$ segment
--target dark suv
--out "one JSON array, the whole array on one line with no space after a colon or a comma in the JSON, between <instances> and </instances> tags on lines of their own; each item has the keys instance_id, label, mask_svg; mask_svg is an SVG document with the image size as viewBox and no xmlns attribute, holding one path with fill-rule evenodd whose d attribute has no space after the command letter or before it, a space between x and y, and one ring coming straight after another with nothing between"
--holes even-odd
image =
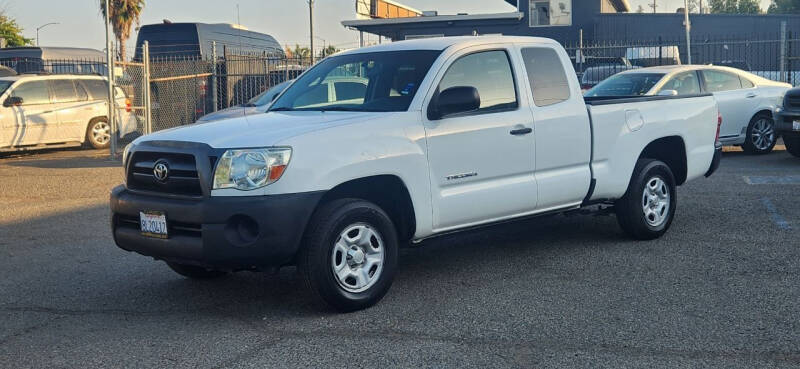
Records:
<instances>
[{"instance_id":1,"label":"dark suv","mask_svg":"<svg viewBox=\"0 0 800 369\"><path fill-rule=\"evenodd\" d=\"M782 135L787 151L795 157L800 157L800 88L794 88L787 91L784 97L782 107L777 108L774 114L775 128L778 134Z\"/></svg>"}]
</instances>

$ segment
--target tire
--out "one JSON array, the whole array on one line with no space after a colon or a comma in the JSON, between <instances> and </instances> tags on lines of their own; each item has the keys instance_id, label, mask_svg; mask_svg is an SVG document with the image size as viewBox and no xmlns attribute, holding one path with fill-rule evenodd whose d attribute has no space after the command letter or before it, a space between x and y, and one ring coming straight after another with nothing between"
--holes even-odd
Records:
<instances>
[{"instance_id":1,"label":"tire","mask_svg":"<svg viewBox=\"0 0 800 369\"><path fill-rule=\"evenodd\" d=\"M105 117L99 117L91 120L87 127L85 142L95 149L104 149L109 147L111 139L111 130L107 120Z\"/></svg>"},{"instance_id":2,"label":"tire","mask_svg":"<svg viewBox=\"0 0 800 369\"><path fill-rule=\"evenodd\" d=\"M303 246L299 254L298 267L301 277L318 305L330 307L340 312L349 312L364 309L374 305L387 293L393 281L397 267L398 237L393 223L387 214L375 204L360 199L339 199L326 204L316 211L307 228Z\"/></svg>"},{"instance_id":3,"label":"tire","mask_svg":"<svg viewBox=\"0 0 800 369\"><path fill-rule=\"evenodd\" d=\"M800 135L784 135L783 138L786 149L787 152L796 157L800 158Z\"/></svg>"},{"instance_id":4,"label":"tire","mask_svg":"<svg viewBox=\"0 0 800 369\"><path fill-rule=\"evenodd\" d=\"M625 195L614 203L619 226L632 238L640 240L652 240L660 237L669 229L674 217L677 201L677 194L674 176L670 168L664 163L658 160L642 158L637 161L629 186Z\"/></svg>"},{"instance_id":5,"label":"tire","mask_svg":"<svg viewBox=\"0 0 800 369\"><path fill-rule=\"evenodd\" d=\"M213 270L191 265L180 264L176 263L169 262L165 263L174 271L179 274L185 277L192 279L212 279L221 277L227 275L228 273L221 271Z\"/></svg>"},{"instance_id":6,"label":"tire","mask_svg":"<svg viewBox=\"0 0 800 369\"><path fill-rule=\"evenodd\" d=\"M777 136L774 125L774 121L770 113L757 113L750 121L746 130L745 143L741 146L745 152L754 155L766 154L772 151L777 141Z\"/></svg>"}]
</instances>

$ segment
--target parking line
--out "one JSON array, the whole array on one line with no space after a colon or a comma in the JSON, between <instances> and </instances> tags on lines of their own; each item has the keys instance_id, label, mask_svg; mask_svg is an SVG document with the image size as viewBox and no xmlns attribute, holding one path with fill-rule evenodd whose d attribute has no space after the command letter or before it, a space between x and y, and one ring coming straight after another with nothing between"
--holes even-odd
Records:
<instances>
[{"instance_id":1,"label":"parking line","mask_svg":"<svg viewBox=\"0 0 800 369\"><path fill-rule=\"evenodd\" d=\"M800 185L800 175L790 175L786 176L742 176L745 182L750 185L776 184L789 185Z\"/></svg>"},{"instance_id":2,"label":"parking line","mask_svg":"<svg viewBox=\"0 0 800 369\"><path fill-rule=\"evenodd\" d=\"M761 199L764 206L765 206L772 220L780 229L785 230L790 230L791 228L788 221L779 214L775 206L769 198L765 197Z\"/></svg>"}]
</instances>

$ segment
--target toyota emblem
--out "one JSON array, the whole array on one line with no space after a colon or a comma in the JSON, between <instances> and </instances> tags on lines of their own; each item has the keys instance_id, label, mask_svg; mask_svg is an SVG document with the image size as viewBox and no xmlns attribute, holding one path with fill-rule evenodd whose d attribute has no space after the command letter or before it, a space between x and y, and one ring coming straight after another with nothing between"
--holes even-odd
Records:
<instances>
[{"instance_id":1,"label":"toyota emblem","mask_svg":"<svg viewBox=\"0 0 800 369\"><path fill-rule=\"evenodd\" d=\"M169 173L169 168L165 162L159 161L154 165L153 169L153 173L156 180L160 182L164 182L168 179Z\"/></svg>"}]
</instances>

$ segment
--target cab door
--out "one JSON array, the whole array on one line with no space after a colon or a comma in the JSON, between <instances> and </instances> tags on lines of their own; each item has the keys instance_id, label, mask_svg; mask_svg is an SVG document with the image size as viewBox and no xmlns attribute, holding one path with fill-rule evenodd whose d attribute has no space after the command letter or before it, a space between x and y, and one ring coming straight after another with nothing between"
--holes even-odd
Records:
<instances>
[{"instance_id":1,"label":"cab door","mask_svg":"<svg viewBox=\"0 0 800 369\"><path fill-rule=\"evenodd\" d=\"M58 127L58 119L52 107L47 80L24 81L12 89L10 96L21 98L21 104L5 108L4 115L9 114L11 127L10 137L13 146L28 145L33 145L53 142L52 138Z\"/></svg>"},{"instance_id":2,"label":"cab door","mask_svg":"<svg viewBox=\"0 0 800 369\"><path fill-rule=\"evenodd\" d=\"M511 217L534 211L537 199L537 191L534 176L534 139L531 115L525 102L526 96L518 87L517 81L521 79L520 71L513 67L511 50L495 47L478 47L460 51L448 60L435 82L436 89L429 92L423 112L427 142L433 209L434 231L438 232ZM426 113L436 101L441 92L454 87L474 87L480 96L480 105L476 110L433 118Z\"/></svg>"}]
</instances>

